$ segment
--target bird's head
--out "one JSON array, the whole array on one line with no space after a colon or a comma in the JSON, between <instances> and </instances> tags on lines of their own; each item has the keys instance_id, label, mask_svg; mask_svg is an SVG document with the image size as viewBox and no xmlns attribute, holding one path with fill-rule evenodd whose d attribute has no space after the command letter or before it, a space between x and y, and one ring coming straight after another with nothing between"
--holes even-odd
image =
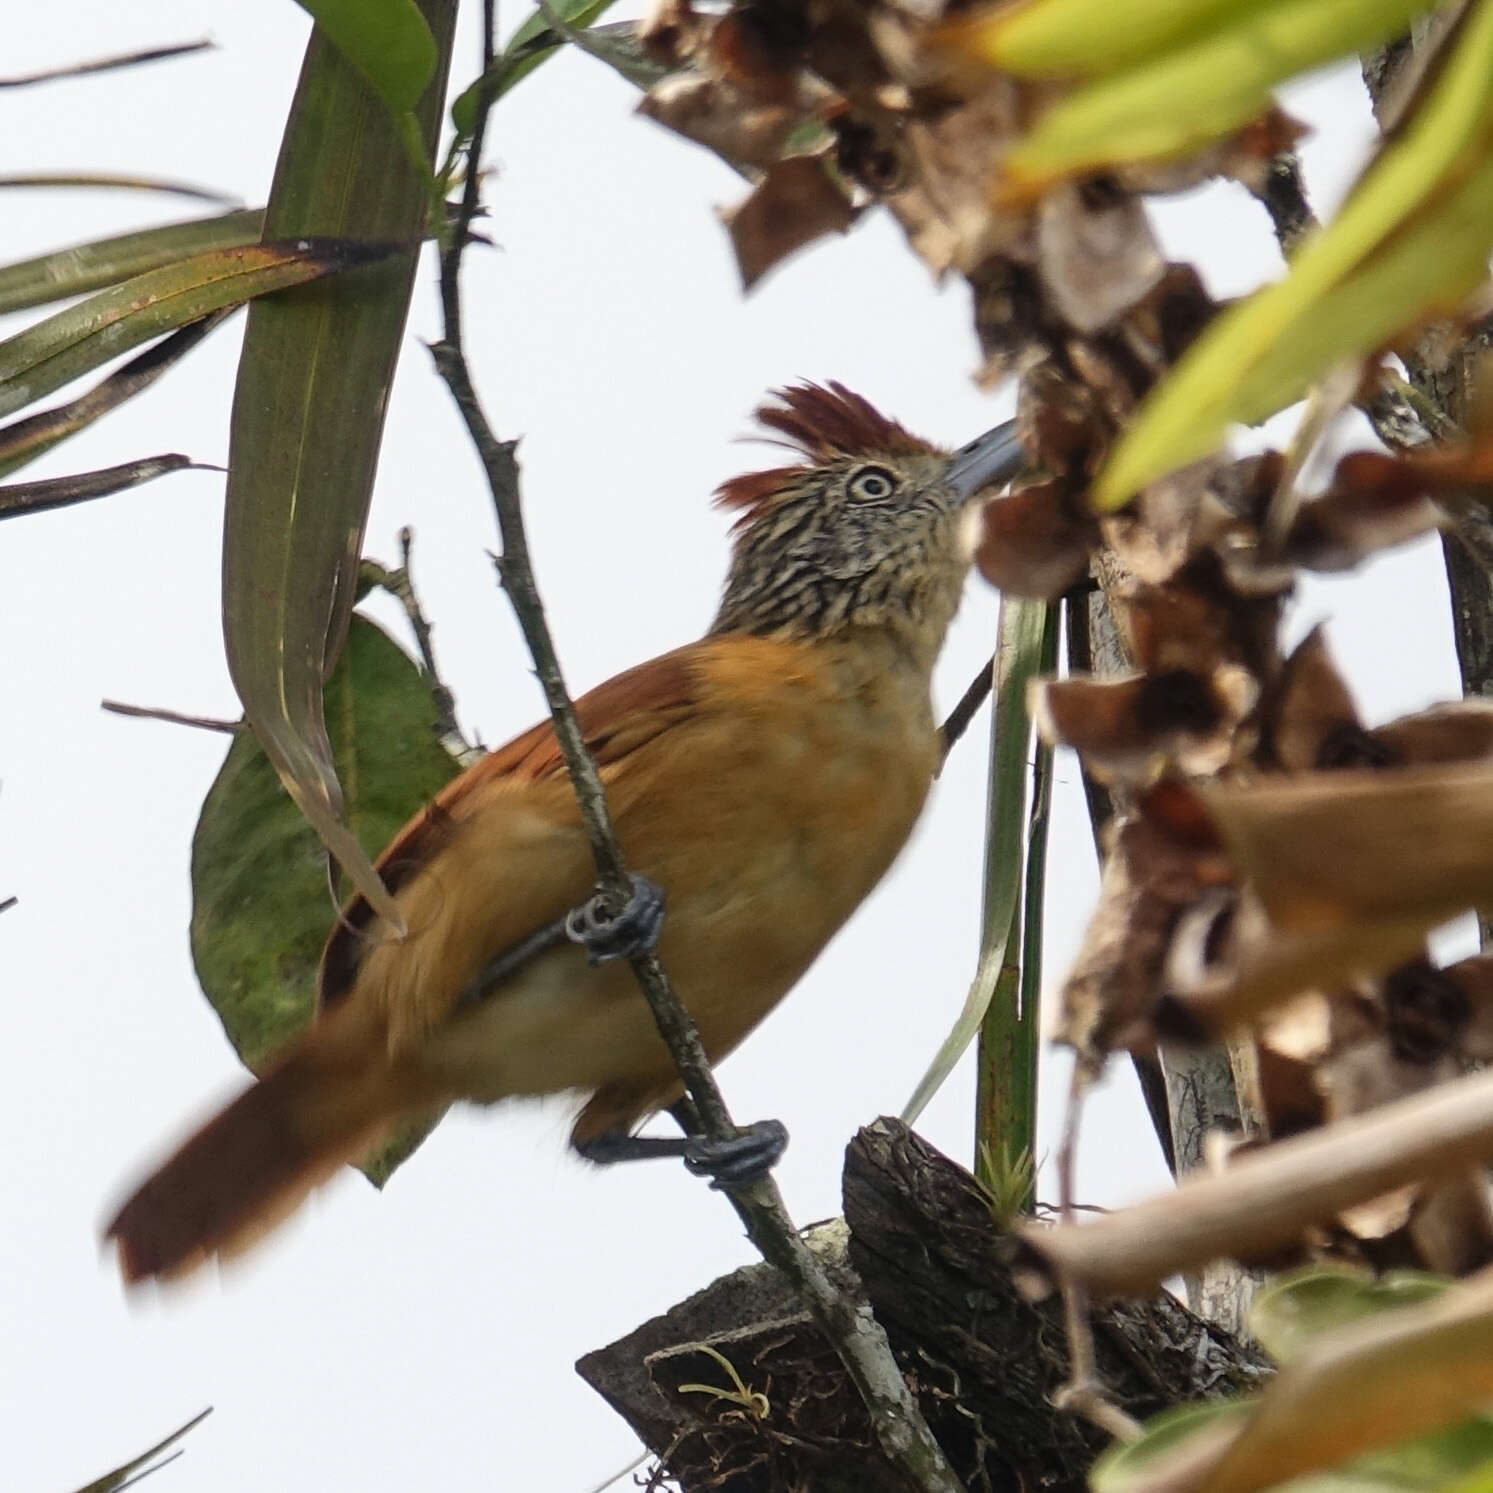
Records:
<instances>
[{"instance_id":1,"label":"bird's head","mask_svg":"<svg viewBox=\"0 0 1493 1493\"><path fill-rule=\"evenodd\" d=\"M953 454L915 435L840 384L801 384L778 391L757 412L758 421L801 458L796 463L733 478L717 491L719 505L740 512L725 593L711 633L739 632L813 640L871 627L891 634L919 663L930 668L956 611L970 559L962 513L973 496L1011 477L1023 462L1013 425L1001 426Z\"/></svg>"}]
</instances>

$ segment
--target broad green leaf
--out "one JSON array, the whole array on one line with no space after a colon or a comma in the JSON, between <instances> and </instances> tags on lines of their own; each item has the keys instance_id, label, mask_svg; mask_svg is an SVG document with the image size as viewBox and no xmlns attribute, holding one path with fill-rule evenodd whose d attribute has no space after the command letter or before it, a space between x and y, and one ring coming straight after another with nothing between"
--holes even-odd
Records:
<instances>
[{"instance_id":1,"label":"broad green leaf","mask_svg":"<svg viewBox=\"0 0 1493 1493\"><path fill-rule=\"evenodd\" d=\"M92 389L69 403L20 419L0 428L0 477L15 472L103 416L150 385L191 350L232 312L224 309L178 330L113 372Z\"/></svg>"},{"instance_id":2,"label":"broad green leaf","mask_svg":"<svg viewBox=\"0 0 1493 1493\"><path fill-rule=\"evenodd\" d=\"M976 974L955 1025L940 1047L900 1115L906 1123L913 1124L978 1033L996 988L1011 940L1021 893L1027 778L1027 753L1032 729L1026 701L1027 685L1040 671L1048 604L1003 596L996 663L996 698L992 764L990 825L981 949Z\"/></svg>"},{"instance_id":3,"label":"broad green leaf","mask_svg":"<svg viewBox=\"0 0 1493 1493\"><path fill-rule=\"evenodd\" d=\"M1184 1406L1163 1412L1146 1423L1142 1436L1132 1443L1115 1445L1100 1456L1089 1473L1089 1483L1095 1493L1150 1493L1154 1472L1159 1465L1171 1466L1187 1443L1220 1444L1235 1435L1254 1407L1252 1398Z\"/></svg>"},{"instance_id":4,"label":"broad green leaf","mask_svg":"<svg viewBox=\"0 0 1493 1493\"><path fill-rule=\"evenodd\" d=\"M80 1489L77 1493L115 1493L152 1469L147 1465L198 1425L213 1411L209 1407L143 1453Z\"/></svg>"},{"instance_id":5,"label":"broad green leaf","mask_svg":"<svg viewBox=\"0 0 1493 1493\"><path fill-rule=\"evenodd\" d=\"M418 254L410 248L341 281L254 304L248 319L232 415L224 552L224 630L230 671L252 726L297 802L374 908L392 914L387 896L357 842L338 821L341 794L323 720L322 687L345 637L389 393L403 337ZM359 72L318 29L310 40L278 162L264 229L269 237L331 234L415 244L426 230L427 183L409 161L396 121ZM455 0L424 0L422 11L436 38L439 62L418 108L428 164L440 115L456 9Z\"/></svg>"},{"instance_id":6,"label":"broad green leaf","mask_svg":"<svg viewBox=\"0 0 1493 1493\"><path fill-rule=\"evenodd\" d=\"M1363 353L1430 311L1455 303L1481 278L1493 232L1489 139L1493 132L1493 0L1479 0L1449 43L1455 49L1418 109L1367 170L1336 219L1301 246L1285 278L1220 315L1141 408L1097 480L1090 501L1100 510L1121 506L1144 484L1216 448L1234 419L1254 419L1290 403L1309 383L1346 358Z\"/></svg>"},{"instance_id":7,"label":"broad green leaf","mask_svg":"<svg viewBox=\"0 0 1493 1493\"><path fill-rule=\"evenodd\" d=\"M494 99L499 98L564 45L567 38L555 29L543 11L536 9L516 30L489 69L461 93L452 105L451 118L458 136L468 138L472 134L478 102L485 87L492 87ZM585 28L608 9L615 0L557 0L548 8L558 20L574 28Z\"/></svg>"},{"instance_id":8,"label":"broad green leaf","mask_svg":"<svg viewBox=\"0 0 1493 1493\"><path fill-rule=\"evenodd\" d=\"M0 520L25 514L51 510L115 493L173 472L198 466L188 456L173 453L139 460L105 469L27 483L0 485Z\"/></svg>"},{"instance_id":9,"label":"broad green leaf","mask_svg":"<svg viewBox=\"0 0 1493 1493\"><path fill-rule=\"evenodd\" d=\"M1080 89L1056 103L1003 159L1001 191L1009 197L1029 199L1061 177L1146 160L1183 156L1242 127L1268 107L1274 84L1340 55L1369 49L1403 31L1411 18L1427 8L1424 0L1280 0L1274 5L1245 8L1232 25L1130 70Z\"/></svg>"},{"instance_id":10,"label":"broad green leaf","mask_svg":"<svg viewBox=\"0 0 1493 1493\"><path fill-rule=\"evenodd\" d=\"M248 209L210 218L196 219L56 250L27 260L0 267L0 313L11 312L86 293L211 250L257 244L261 236L263 209Z\"/></svg>"},{"instance_id":11,"label":"broad green leaf","mask_svg":"<svg viewBox=\"0 0 1493 1493\"><path fill-rule=\"evenodd\" d=\"M952 24L948 40L960 50L1016 75L1040 78L1091 77L1138 68L1171 52L1235 29L1249 30L1266 9L1258 0L1029 0L1028 4L1007 5ZM1351 19L1364 25L1388 27L1383 36L1404 30L1408 16L1434 7L1436 0L1356 0ZM1295 11L1304 30L1312 24L1307 12L1320 7L1320 0L1286 0L1275 7ZM1348 40L1337 51L1357 50L1357 44ZM1290 56L1281 54L1277 64L1286 66Z\"/></svg>"},{"instance_id":12,"label":"broad green leaf","mask_svg":"<svg viewBox=\"0 0 1493 1493\"><path fill-rule=\"evenodd\" d=\"M413 111L433 78L440 53L446 49L438 45L421 7L412 0L297 0L346 59L361 73L392 113L401 114Z\"/></svg>"},{"instance_id":13,"label":"broad green leaf","mask_svg":"<svg viewBox=\"0 0 1493 1493\"><path fill-rule=\"evenodd\" d=\"M325 852L314 831L283 789L274 768L250 732L238 734L203 806L193 841L191 947L198 978L237 1053L254 1070L311 1021L321 951L336 912L330 900ZM375 855L416 811L458 772L458 764L437 742L436 711L427 682L407 655L375 623L355 614L341 659L328 683L326 697L332 756L346 791L347 824L369 857ZM412 1147L388 1149L365 1169L377 1185Z\"/></svg>"},{"instance_id":14,"label":"broad green leaf","mask_svg":"<svg viewBox=\"0 0 1493 1493\"><path fill-rule=\"evenodd\" d=\"M1449 1281L1423 1272L1397 1271L1378 1277L1339 1267L1313 1267L1268 1281L1255 1296L1250 1313L1250 1331L1277 1363L1287 1363L1323 1333L1382 1311L1422 1303L1446 1291Z\"/></svg>"},{"instance_id":15,"label":"broad green leaf","mask_svg":"<svg viewBox=\"0 0 1493 1493\"><path fill-rule=\"evenodd\" d=\"M8 415L134 347L227 307L389 256L390 245L342 240L301 238L295 241L210 251L134 277L51 316L0 343L0 416Z\"/></svg>"}]
</instances>

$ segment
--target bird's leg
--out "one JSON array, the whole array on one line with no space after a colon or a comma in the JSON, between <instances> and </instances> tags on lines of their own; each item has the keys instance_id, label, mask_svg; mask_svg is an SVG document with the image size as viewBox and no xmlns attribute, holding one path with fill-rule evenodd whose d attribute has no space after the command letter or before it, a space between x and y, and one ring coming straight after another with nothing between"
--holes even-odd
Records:
<instances>
[{"instance_id":1,"label":"bird's leg","mask_svg":"<svg viewBox=\"0 0 1493 1493\"><path fill-rule=\"evenodd\" d=\"M712 1188L746 1184L767 1174L780 1159L788 1143L788 1131L779 1120L765 1120L743 1128L735 1136L720 1140L694 1135L675 1137L633 1136L621 1131L605 1132L577 1145L576 1149L585 1159L601 1165L657 1158L680 1158L692 1174L710 1177Z\"/></svg>"},{"instance_id":2,"label":"bird's leg","mask_svg":"<svg viewBox=\"0 0 1493 1493\"><path fill-rule=\"evenodd\" d=\"M593 966L651 951L657 943L664 918L665 899L661 889L645 877L632 875L629 900L616 915L609 912L603 894L599 892L567 914L564 920L565 935L584 949L589 963Z\"/></svg>"}]
</instances>

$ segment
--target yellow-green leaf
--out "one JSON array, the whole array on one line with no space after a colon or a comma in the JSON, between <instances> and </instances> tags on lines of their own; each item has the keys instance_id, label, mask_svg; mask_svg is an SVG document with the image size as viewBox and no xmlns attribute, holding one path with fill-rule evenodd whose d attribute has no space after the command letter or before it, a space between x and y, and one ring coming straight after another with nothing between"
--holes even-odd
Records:
<instances>
[{"instance_id":1,"label":"yellow-green leaf","mask_svg":"<svg viewBox=\"0 0 1493 1493\"><path fill-rule=\"evenodd\" d=\"M1279 0L1275 5L1246 7L1232 24L1126 71L1076 91L1051 107L1003 160L1001 190L1006 196L1031 197L1064 176L1146 160L1184 156L1236 131L1268 108L1273 85L1342 54L1365 50L1404 30L1409 19L1427 7L1424 0Z\"/></svg>"},{"instance_id":2,"label":"yellow-green leaf","mask_svg":"<svg viewBox=\"0 0 1493 1493\"><path fill-rule=\"evenodd\" d=\"M1246 29L1266 10L1259 0L1029 0L1029 4L1005 5L954 24L949 38L956 46L1002 70L1026 77L1047 78L1103 76L1136 67L1161 55L1237 27ZM1404 30L1406 15L1431 9L1437 0L1356 0L1353 17L1365 24ZM1316 0L1291 0L1292 8L1304 13ZM1338 50L1354 50L1350 42Z\"/></svg>"},{"instance_id":3,"label":"yellow-green leaf","mask_svg":"<svg viewBox=\"0 0 1493 1493\"><path fill-rule=\"evenodd\" d=\"M293 797L373 906L392 916L393 909L365 854L340 820L341 790L323 719L323 688L346 635L389 392L403 338L417 256L411 247L353 276L255 304L248 319L233 408L224 546L224 629L229 668L249 720ZM286 129L266 216L267 236L333 235L416 243L425 229L428 181L410 161L398 122L361 74L319 29L312 33ZM418 107L427 171L444 95L456 0L423 0L422 12L437 42L438 64Z\"/></svg>"},{"instance_id":4,"label":"yellow-green leaf","mask_svg":"<svg viewBox=\"0 0 1493 1493\"><path fill-rule=\"evenodd\" d=\"M0 344L0 416L8 415L138 345L229 306L387 257L390 244L303 238L293 241L210 251L135 277L42 320Z\"/></svg>"},{"instance_id":5,"label":"yellow-green leaf","mask_svg":"<svg viewBox=\"0 0 1493 1493\"><path fill-rule=\"evenodd\" d=\"M1456 305L1481 279L1493 233L1493 160L1487 148L1493 131L1493 0L1479 0L1449 43L1456 49L1407 126L1372 163L1336 219L1301 246L1285 278L1219 316L1143 406L1095 484L1091 501L1099 509L1119 507L1144 484L1216 448L1233 420L1254 420L1290 403L1311 383L1344 359L1365 353L1429 313Z\"/></svg>"},{"instance_id":6,"label":"yellow-green leaf","mask_svg":"<svg viewBox=\"0 0 1493 1493\"><path fill-rule=\"evenodd\" d=\"M23 261L0 267L0 313L11 312L92 291L210 250L257 244L261 236L263 209L248 209L210 218L191 220L60 249Z\"/></svg>"}]
</instances>

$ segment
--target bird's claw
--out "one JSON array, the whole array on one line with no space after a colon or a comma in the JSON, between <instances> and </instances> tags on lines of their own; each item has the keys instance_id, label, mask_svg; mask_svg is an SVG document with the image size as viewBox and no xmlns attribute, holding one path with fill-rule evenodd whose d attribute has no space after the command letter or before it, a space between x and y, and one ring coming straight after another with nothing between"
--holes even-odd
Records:
<instances>
[{"instance_id":1,"label":"bird's claw","mask_svg":"<svg viewBox=\"0 0 1493 1493\"><path fill-rule=\"evenodd\" d=\"M594 966L652 951L657 944L664 918L665 901L662 889L645 877L634 875L631 879L631 891L626 905L613 916L607 909L603 894L599 892L567 914L564 921L565 936L583 948L589 964Z\"/></svg>"},{"instance_id":2,"label":"bird's claw","mask_svg":"<svg viewBox=\"0 0 1493 1493\"><path fill-rule=\"evenodd\" d=\"M735 1136L721 1141L697 1137L688 1139L683 1155L686 1168L693 1174L710 1177L714 1189L747 1184L767 1175L780 1159L786 1149L789 1137L786 1127L778 1120L763 1120L746 1127Z\"/></svg>"}]
</instances>

